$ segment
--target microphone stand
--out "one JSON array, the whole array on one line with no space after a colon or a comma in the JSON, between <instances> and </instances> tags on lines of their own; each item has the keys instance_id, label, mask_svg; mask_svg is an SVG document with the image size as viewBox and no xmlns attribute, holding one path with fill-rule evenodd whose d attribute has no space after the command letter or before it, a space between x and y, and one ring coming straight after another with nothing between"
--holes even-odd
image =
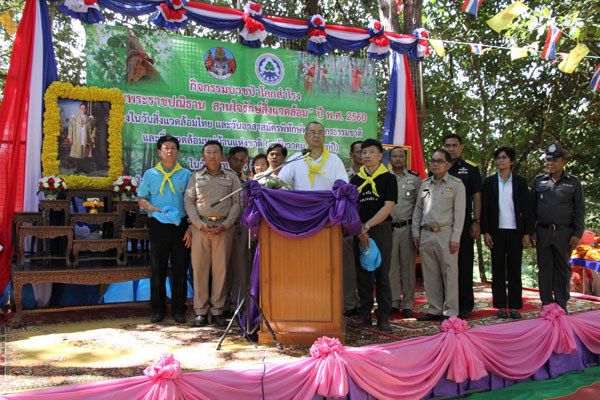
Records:
<instances>
[{"instance_id":1,"label":"microphone stand","mask_svg":"<svg viewBox=\"0 0 600 400\"><path fill-rule=\"evenodd\" d=\"M284 162L280 165L274 169L261 175L259 179L265 178L271 176L275 172L280 170L286 165L299 160L303 160L303 157L298 157ZM248 186L250 181L247 181L238 189L231 193L210 204L211 208L219 204L223 201L233 196L239 192L243 190ZM310 154L311 150L309 149L303 149L301 155Z\"/></svg>"},{"instance_id":2,"label":"microphone stand","mask_svg":"<svg viewBox=\"0 0 600 400\"><path fill-rule=\"evenodd\" d=\"M271 336L276 344L277 350L282 350L282 347L263 312L257 299L251 293L251 287L250 283L251 273L254 258L252 253L251 236L250 230L248 228L247 249L246 289L246 294L242 300L238 305L232 317L219 341L216 350L220 350L223 341L230 331L235 320L244 334L250 341L250 311L251 303L253 303L258 311L260 319L264 322ZM224 200L231 197L245 189L250 185L250 181L247 181L238 189L211 204L212 208ZM295 161L304 159L302 156L283 163L279 166L260 177L262 178L267 177L279 170L284 166ZM241 310L245 307L246 319L246 327L242 326L240 318ZM302 151L303 155L310 153L309 148Z\"/></svg>"}]
</instances>

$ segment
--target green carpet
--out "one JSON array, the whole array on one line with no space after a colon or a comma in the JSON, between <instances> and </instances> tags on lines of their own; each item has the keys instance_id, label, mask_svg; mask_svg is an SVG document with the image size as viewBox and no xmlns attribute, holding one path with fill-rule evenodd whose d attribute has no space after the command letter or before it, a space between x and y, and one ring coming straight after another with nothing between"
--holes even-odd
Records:
<instances>
[{"instance_id":1,"label":"green carpet","mask_svg":"<svg viewBox=\"0 0 600 400\"><path fill-rule=\"evenodd\" d=\"M541 381L532 381L520 383L501 389L489 392L479 393L473 394L466 397L469 400L541 400L550 399L571 394L581 387L588 386L600 381L600 366L588 368L586 371L574 371L560 376L554 379L550 379Z\"/></svg>"}]
</instances>

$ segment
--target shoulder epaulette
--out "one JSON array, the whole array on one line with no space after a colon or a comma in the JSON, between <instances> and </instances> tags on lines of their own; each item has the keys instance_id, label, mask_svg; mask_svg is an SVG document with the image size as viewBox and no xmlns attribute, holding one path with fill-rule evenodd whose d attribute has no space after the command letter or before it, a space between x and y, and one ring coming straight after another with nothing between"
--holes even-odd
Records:
<instances>
[{"instance_id":1,"label":"shoulder epaulette","mask_svg":"<svg viewBox=\"0 0 600 400\"><path fill-rule=\"evenodd\" d=\"M456 177L452 175L449 175L450 179L455 181L457 182L461 182L462 184L462 180L461 179Z\"/></svg>"},{"instance_id":2,"label":"shoulder epaulette","mask_svg":"<svg viewBox=\"0 0 600 400\"><path fill-rule=\"evenodd\" d=\"M408 173L413 175L416 176L420 176L420 174L418 174L418 173L411 170L407 170Z\"/></svg>"},{"instance_id":3,"label":"shoulder epaulette","mask_svg":"<svg viewBox=\"0 0 600 400\"><path fill-rule=\"evenodd\" d=\"M477 166L479 165L474 162L470 160L465 159L464 161L468 164L474 167L479 167Z\"/></svg>"}]
</instances>

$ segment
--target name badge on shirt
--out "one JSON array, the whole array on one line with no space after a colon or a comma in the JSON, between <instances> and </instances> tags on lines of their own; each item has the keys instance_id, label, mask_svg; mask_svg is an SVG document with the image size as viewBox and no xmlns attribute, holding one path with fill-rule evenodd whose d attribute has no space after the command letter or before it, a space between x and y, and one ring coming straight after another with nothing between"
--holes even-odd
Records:
<instances>
[{"instance_id":1,"label":"name badge on shirt","mask_svg":"<svg viewBox=\"0 0 600 400\"><path fill-rule=\"evenodd\" d=\"M231 179L227 176L221 176L220 175L219 180L224 180L228 181Z\"/></svg>"}]
</instances>

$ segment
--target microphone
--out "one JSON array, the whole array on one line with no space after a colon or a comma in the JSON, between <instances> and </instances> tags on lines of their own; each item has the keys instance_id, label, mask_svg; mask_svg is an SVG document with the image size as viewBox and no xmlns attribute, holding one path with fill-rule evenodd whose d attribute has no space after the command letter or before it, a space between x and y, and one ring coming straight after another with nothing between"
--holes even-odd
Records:
<instances>
[{"instance_id":1,"label":"microphone","mask_svg":"<svg viewBox=\"0 0 600 400\"><path fill-rule=\"evenodd\" d=\"M309 154L313 151L312 150L308 148L306 148L302 150L301 153L304 157L304 155Z\"/></svg>"}]
</instances>

